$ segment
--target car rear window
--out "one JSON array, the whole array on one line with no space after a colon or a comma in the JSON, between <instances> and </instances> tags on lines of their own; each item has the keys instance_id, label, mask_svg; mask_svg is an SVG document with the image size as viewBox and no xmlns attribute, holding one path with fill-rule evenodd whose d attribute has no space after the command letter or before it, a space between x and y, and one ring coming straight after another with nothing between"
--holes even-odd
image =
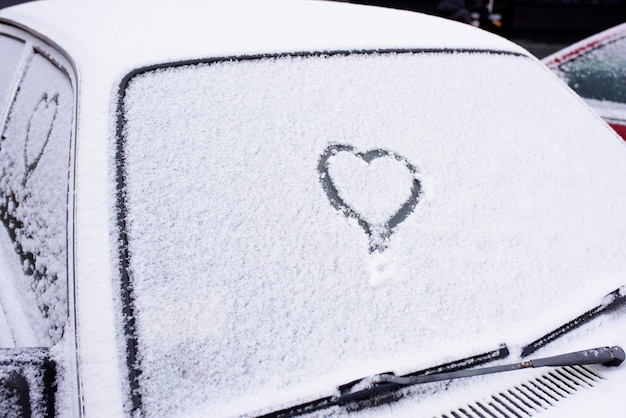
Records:
<instances>
[{"instance_id":1,"label":"car rear window","mask_svg":"<svg viewBox=\"0 0 626 418\"><path fill-rule=\"evenodd\" d=\"M626 104L626 36L600 46L580 55L558 67L568 85L583 97L590 99Z\"/></svg>"},{"instance_id":2,"label":"car rear window","mask_svg":"<svg viewBox=\"0 0 626 418\"><path fill-rule=\"evenodd\" d=\"M386 370L413 370L496 346L516 330L539 335L550 330L544 319L552 301L587 291L602 295L608 290L595 277L619 283L626 261L620 254L624 227L610 221L625 215L626 150L614 133L534 59L495 52L413 52L401 53L315 54L217 60L152 68L132 74L122 86L116 157L120 286L126 317L125 335L135 404L150 416L193 414L238 415L317 394L330 395L336 385Z\"/></svg>"}]
</instances>

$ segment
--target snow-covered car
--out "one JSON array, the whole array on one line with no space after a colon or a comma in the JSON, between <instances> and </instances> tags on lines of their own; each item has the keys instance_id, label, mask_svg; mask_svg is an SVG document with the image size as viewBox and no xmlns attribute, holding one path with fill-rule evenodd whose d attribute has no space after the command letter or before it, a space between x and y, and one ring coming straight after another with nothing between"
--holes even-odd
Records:
<instances>
[{"instance_id":1,"label":"snow-covered car","mask_svg":"<svg viewBox=\"0 0 626 418\"><path fill-rule=\"evenodd\" d=\"M626 343L626 254L626 143L542 64L517 45L473 27L415 13L324 1L48 1L23 4L0 11L0 222L0 408L7 416L116 417L293 416L416 417L621 416L626 377L622 348Z\"/></svg>"},{"instance_id":2,"label":"snow-covered car","mask_svg":"<svg viewBox=\"0 0 626 418\"><path fill-rule=\"evenodd\" d=\"M626 140L626 23L614 27L578 42L545 58L543 62L570 86L574 90L604 119Z\"/></svg>"}]
</instances>

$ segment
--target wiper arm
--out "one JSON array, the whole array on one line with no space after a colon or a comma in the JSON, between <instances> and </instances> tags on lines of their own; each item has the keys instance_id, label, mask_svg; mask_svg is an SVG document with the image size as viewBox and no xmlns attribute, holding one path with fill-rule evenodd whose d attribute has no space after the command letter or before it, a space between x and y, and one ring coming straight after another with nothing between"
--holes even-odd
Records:
<instances>
[{"instance_id":1,"label":"wiper arm","mask_svg":"<svg viewBox=\"0 0 626 418\"><path fill-rule=\"evenodd\" d=\"M376 375L363 381L360 386L372 386L384 383L396 383L402 385L412 385L484 375L531 368L600 364L609 367L619 366L625 360L625 352L620 346L602 347L585 350L511 364L450 372L422 376L406 377L399 377L392 374L386 374ZM367 388L356 392L345 395L341 397L344 401L356 399L356 396L367 391Z\"/></svg>"},{"instance_id":2,"label":"wiper arm","mask_svg":"<svg viewBox=\"0 0 626 418\"><path fill-rule=\"evenodd\" d=\"M605 347L524 362L515 364L467 370L470 368L493 360L505 357L510 353L504 344L498 350L448 363L428 369L400 376L390 373L384 373L357 380L338 387L339 396L329 396L258 416L258 418L280 418L297 416L336 406L344 405L354 401L376 397L377 395L396 392L394 400L403 396L396 391L404 386L516 370L532 367L536 367L593 364L602 364L606 366L617 366L624 361L624 351L619 347ZM525 357L564 334L578 327L597 316L626 302L626 284L605 296L599 305L526 346L522 350L521 357Z\"/></svg>"},{"instance_id":3,"label":"wiper arm","mask_svg":"<svg viewBox=\"0 0 626 418\"><path fill-rule=\"evenodd\" d=\"M525 357L529 355L558 338L564 334L576 328L593 319L599 315L608 311L626 302L626 284L603 297L601 303L597 306L545 335L522 348L521 356Z\"/></svg>"},{"instance_id":4,"label":"wiper arm","mask_svg":"<svg viewBox=\"0 0 626 418\"><path fill-rule=\"evenodd\" d=\"M356 380L338 387L339 396L330 396L318 399L262 415L257 418L280 418L297 416L341 405L350 402L350 399L344 397L344 395L354 392L354 388L366 379ZM408 377L456 371L487 363L495 360L504 358L509 355L509 350L503 343L498 349L443 364L404 375L403 377ZM392 393L404 385L391 382L389 383L381 383L369 389L367 394L359 397L359 399L370 398L383 393ZM396 394L393 399L398 399L402 395Z\"/></svg>"},{"instance_id":5,"label":"wiper arm","mask_svg":"<svg viewBox=\"0 0 626 418\"><path fill-rule=\"evenodd\" d=\"M497 373L532 368L600 364L609 367L617 367L624 361L626 356L624 350L620 346L602 347L531 360L518 363L474 369L463 368L453 371L436 372L431 374L411 374L403 376L397 376L392 373L377 374L339 387L340 395L323 398L310 402L267 414L261 417L266 418L290 417L309 413L335 406L340 406L375 396L383 392L393 391L405 386L415 385ZM508 353L506 347L500 347Z\"/></svg>"}]
</instances>

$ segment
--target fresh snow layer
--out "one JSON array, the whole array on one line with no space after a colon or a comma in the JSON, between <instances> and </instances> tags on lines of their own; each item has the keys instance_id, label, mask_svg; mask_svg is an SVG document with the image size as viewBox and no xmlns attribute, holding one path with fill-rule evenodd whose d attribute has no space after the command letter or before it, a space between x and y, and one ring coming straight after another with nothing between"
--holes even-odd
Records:
<instances>
[{"instance_id":1,"label":"fresh snow layer","mask_svg":"<svg viewBox=\"0 0 626 418\"><path fill-rule=\"evenodd\" d=\"M621 103L606 101L590 99L585 99L588 105L594 109L598 114L604 118L609 120L622 121L622 122L626 121L626 103Z\"/></svg>"},{"instance_id":2,"label":"fresh snow layer","mask_svg":"<svg viewBox=\"0 0 626 418\"><path fill-rule=\"evenodd\" d=\"M613 132L532 59L510 55L467 53L424 53L288 57L226 62L154 70L131 79L124 98L125 201L131 276L139 346L142 399L148 416L203 415L208 408L217 415L235 415L274 408L301 399L332 394L336 385L386 370L405 372L490 350L507 341L528 342L571 318L564 304L582 294L598 298L622 284L624 267L626 148ZM372 251L367 233L356 217L334 207L320 180L320 159L331 144L350 145L356 152L338 152L328 171L347 206L372 223L381 223L408 195L409 174L389 161L360 162L357 153L386 149L415 166L422 189L418 203L394 231L383 248Z\"/></svg>"},{"instance_id":3,"label":"fresh snow layer","mask_svg":"<svg viewBox=\"0 0 626 418\"><path fill-rule=\"evenodd\" d=\"M155 0L67 0L50 2L44 1L29 3L1 10L0 17L15 19L48 37L63 47L75 61L84 80L97 83L102 81L101 75L115 73L121 76L135 68L158 63L189 59L302 51L324 51L399 48L463 48L513 51L525 53L522 48L502 38L468 25L422 14L377 7L368 7L331 1L267 0L196 1L180 0L174 5L170 2Z\"/></svg>"},{"instance_id":4,"label":"fresh snow layer","mask_svg":"<svg viewBox=\"0 0 626 418\"><path fill-rule=\"evenodd\" d=\"M22 308L31 312L30 317L41 317L30 325L39 324L34 330L37 334L38 346L50 346L61 339L68 316L67 295L67 261L68 179L71 130L73 115L73 92L68 78L43 55L35 53L28 60L26 69L3 130L0 151L0 166L2 173L0 179L2 224L11 237L14 255L23 270L12 277L14 289L29 294L19 299L23 301L34 296L35 303L24 304Z\"/></svg>"},{"instance_id":5,"label":"fresh snow layer","mask_svg":"<svg viewBox=\"0 0 626 418\"><path fill-rule=\"evenodd\" d=\"M532 59L493 54L429 54L415 57L384 55L235 62L148 73L132 81L125 101L130 250L140 344L141 391L147 416L251 414L334 393L335 385L381 371L407 372L492 349L502 342L526 343L591 307L588 302L622 284L624 236L624 145L591 113L549 79ZM135 67L185 59L304 51L369 50L390 48L524 50L501 39L465 25L397 11L289 0L264 2L176 3L179 13L161 12L154 1L127 1L121 14L114 1L39 2L0 11L1 17L18 19L61 45L73 58L82 79L77 194L81 215L76 219L78 258L79 361L85 414L119 414L124 388L125 337L119 321L114 343L110 276L119 271L102 241L115 234L104 178L106 154L101 132L113 125L117 82ZM410 196L409 182L417 177L421 186L418 203L375 250L360 221L333 206L320 181L319 158L331 144L352 145L355 151L329 160L329 172L343 201L380 235L390 233L385 223ZM3 312L13 335L0 334L2 345L49 345L46 326L31 320L40 310L12 311L11 294L0 281ZM442 412L438 406L462 401L459 393L474 395L474 385L461 381L425 389L430 405L405 403L362 412L364 416L382 414L401 415L407 404L412 416ZM418 169L415 177L389 158L363 162L355 153L375 150L391 151ZM76 411L72 384L58 394L64 412ZM52 351L75 350L73 339L62 338ZM57 297L55 322L62 325L64 301ZM9 250L1 262L19 272ZM60 252L47 262L58 272ZM57 228L51 243L60 248ZM61 371L73 379L72 367ZM36 154L26 148L27 162ZM29 293L17 288L17 298ZM616 322L599 324L614 329Z\"/></svg>"},{"instance_id":6,"label":"fresh snow layer","mask_svg":"<svg viewBox=\"0 0 626 418\"><path fill-rule=\"evenodd\" d=\"M4 116L4 112L7 106L9 97L12 92L10 90L17 76L17 65L24 46L23 42L4 36L0 36L0 48L3 52L3 61L0 67L0 116Z\"/></svg>"}]
</instances>

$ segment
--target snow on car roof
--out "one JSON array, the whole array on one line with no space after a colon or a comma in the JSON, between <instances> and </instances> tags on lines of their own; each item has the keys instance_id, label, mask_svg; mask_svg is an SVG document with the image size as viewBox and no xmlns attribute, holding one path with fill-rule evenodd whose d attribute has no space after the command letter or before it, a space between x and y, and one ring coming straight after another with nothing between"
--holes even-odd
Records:
<instances>
[{"instance_id":1,"label":"snow on car roof","mask_svg":"<svg viewBox=\"0 0 626 418\"><path fill-rule=\"evenodd\" d=\"M614 40L618 38L626 36L626 23L623 23L591 36L573 44L550 55L542 59L542 62L546 65L550 67L558 65L566 61L587 51Z\"/></svg>"},{"instance_id":2,"label":"snow on car roof","mask_svg":"<svg viewBox=\"0 0 626 418\"><path fill-rule=\"evenodd\" d=\"M0 18L13 20L27 26L54 41L69 53L81 69L92 61L101 71L103 63L122 70L158 63L188 59L253 54L308 51L404 48L453 49L481 49L526 53L521 47L496 36L467 25L417 13L365 6L348 5L336 2L280 0L216 2L185 0L174 3L157 0L109 1L96 1L57 0L32 2L0 10Z\"/></svg>"}]
</instances>

